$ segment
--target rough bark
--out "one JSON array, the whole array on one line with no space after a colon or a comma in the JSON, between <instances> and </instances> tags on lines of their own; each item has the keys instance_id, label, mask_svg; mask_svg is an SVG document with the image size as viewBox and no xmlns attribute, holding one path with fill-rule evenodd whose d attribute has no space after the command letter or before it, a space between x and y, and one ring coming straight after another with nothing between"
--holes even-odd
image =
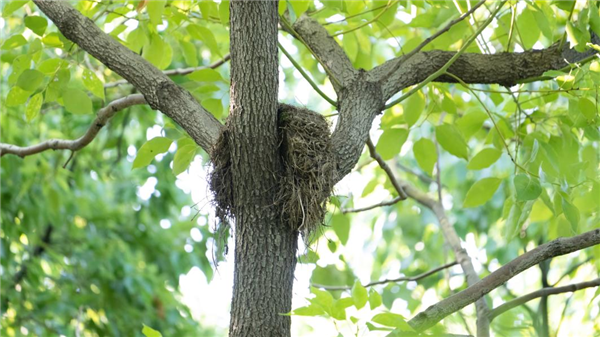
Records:
<instances>
[{"instance_id":1,"label":"rough bark","mask_svg":"<svg viewBox=\"0 0 600 337\"><path fill-rule=\"evenodd\" d=\"M278 69L277 46L278 23L277 2L269 1L232 1L230 6L231 20L231 111L227 126L230 136L235 214L235 260L234 283L230 328L230 336L290 336L291 317L280 315L291 311L292 288L296 260L297 232L291 230L289 225L280 222L280 207L275 202L278 181L276 177L282 169L278 151Z\"/></svg>"},{"instance_id":2,"label":"rough bark","mask_svg":"<svg viewBox=\"0 0 600 337\"><path fill-rule=\"evenodd\" d=\"M202 107L189 92L175 84L170 78L140 56L118 42L95 25L93 21L83 15L64 1L34 0L35 4L50 18L64 36L134 85L144 96L149 105L154 109L159 110L177 123L206 151L210 152L217 139L222 126L220 122Z\"/></svg>"}]
</instances>

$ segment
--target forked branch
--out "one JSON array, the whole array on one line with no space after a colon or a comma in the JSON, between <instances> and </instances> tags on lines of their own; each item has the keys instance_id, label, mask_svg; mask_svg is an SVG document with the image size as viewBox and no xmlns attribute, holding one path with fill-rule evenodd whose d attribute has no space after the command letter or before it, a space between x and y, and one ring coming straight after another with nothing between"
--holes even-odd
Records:
<instances>
[{"instance_id":1,"label":"forked branch","mask_svg":"<svg viewBox=\"0 0 600 337\"><path fill-rule=\"evenodd\" d=\"M430 307L410 320L409 323L415 330L422 331L434 325L447 316L461 309L477 300L506 282L523 271L549 258L566 254L599 244L600 244L600 229L596 229L577 236L566 238L559 238L549 242L523 254L492 273L477 283L460 292L445 299Z\"/></svg>"},{"instance_id":2,"label":"forked branch","mask_svg":"<svg viewBox=\"0 0 600 337\"><path fill-rule=\"evenodd\" d=\"M551 295L577 291L588 288L600 286L600 277L591 281L583 282L560 287L551 287L543 288L505 303L495 308L489 312L489 316L490 320L511 309L534 299Z\"/></svg>"}]
</instances>

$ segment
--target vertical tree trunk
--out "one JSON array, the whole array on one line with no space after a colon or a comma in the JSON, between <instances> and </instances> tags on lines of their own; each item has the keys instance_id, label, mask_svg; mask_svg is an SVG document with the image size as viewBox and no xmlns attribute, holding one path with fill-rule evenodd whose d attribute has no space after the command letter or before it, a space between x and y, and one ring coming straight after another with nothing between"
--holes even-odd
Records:
<instances>
[{"instance_id":1,"label":"vertical tree trunk","mask_svg":"<svg viewBox=\"0 0 600 337\"><path fill-rule=\"evenodd\" d=\"M256 337L271 336L290 336L290 317L279 315L291 311L292 288L296 259L297 233L280 221L281 208L274 203L278 185L277 176L281 169L278 147L277 111L278 105L278 62L277 51L278 17L276 1L232 1L230 6L231 20L231 112L227 126L230 133L235 221L235 260L234 283L230 328L230 336Z\"/></svg>"}]
</instances>

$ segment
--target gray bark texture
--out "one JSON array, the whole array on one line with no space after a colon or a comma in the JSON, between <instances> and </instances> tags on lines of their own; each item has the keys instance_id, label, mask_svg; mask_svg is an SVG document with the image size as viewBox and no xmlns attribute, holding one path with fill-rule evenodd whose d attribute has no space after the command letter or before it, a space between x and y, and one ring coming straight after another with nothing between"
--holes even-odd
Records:
<instances>
[{"instance_id":1,"label":"gray bark texture","mask_svg":"<svg viewBox=\"0 0 600 337\"><path fill-rule=\"evenodd\" d=\"M227 126L230 136L230 149L232 161L233 193L235 209L235 258L234 285L229 335L235 337L290 336L291 317L280 315L291 311L291 305L298 233L280 221L281 205L275 202L278 186L278 173L283 171L279 154L278 117L278 67L277 46L278 24L277 1L232 1L230 5L231 41L231 111Z\"/></svg>"}]
</instances>

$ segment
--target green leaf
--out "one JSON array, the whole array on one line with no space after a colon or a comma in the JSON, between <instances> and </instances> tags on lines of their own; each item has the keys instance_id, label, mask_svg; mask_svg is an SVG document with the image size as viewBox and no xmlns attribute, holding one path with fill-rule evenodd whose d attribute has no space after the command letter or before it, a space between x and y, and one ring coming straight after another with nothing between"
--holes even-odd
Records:
<instances>
[{"instance_id":1,"label":"green leaf","mask_svg":"<svg viewBox=\"0 0 600 337\"><path fill-rule=\"evenodd\" d=\"M421 92L417 92L412 95L407 99L405 104L403 104L404 109L403 112L404 116L409 128L416 123L421 115L425 108L425 101L424 96Z\"/></svg>"},{"instance_id":2,"label":"green leaf","mask_svg":"<svg viewBox=\"0 0 600 337\"><path fill-rule=\"evenodd\" d=\"M347 216L343 214L337 213L332 216L332 228L336 234L338 238L343 245L346 245L349 237L350 227L350 222Z\"/></svg>"},{"instance_id":3,"label":"green leaf","mask_svg":"<svg viewBox=\"0 0 600 337\"><path fill-rule=\"evenodd\" d=\"M371 321L385 326L397 328L401 330L408 331L414 331L414 329L408 324L403 316L397 314L391 313L382 313L374 316Z\"/></svg>"},{"instance_id":4,"label":"green leaf","mask_svg":"<svg viewBox=\"0 0 600 337\"><path fill-rule=\"evenodd\" d=\"M587 119L591 121L592 120L597 116L598 112L598 110L593 102L588 99L584 97L580 97L579 102L579 108L582 113L586 118Z\"/></svg>"},{"instance_id":5,"label":"green leaf","mask_svg":"<svg viewBox=\"0 0 600 337\"><path fill-rule=\"evenodd\" d=\"M201 105L214 116L218 119L222 117L223 109L222 103L221 99L217 99L211 98L210 99L206 99L201 102Z\"/></svg>"},{"instance_id":6,"label":"green leaf","mask_svg":"<svg viewBox=\"0 0 600 337\"><path fill-rule=\"evenodd\" d=\"M295 309L292 313L293 315L304 316L317 316L325 314L325 311L320 306L316 305L310 305L308 306L307 306Z\"/></svg>"},{"instance_id":7,"label":"green leaf","mask_svg":"<svg viewBox=\"0 0 600 337\"><path fill-rule=\"evenodd\" d=\"M32 120L38 115L43 102L43 97L41 93L39 93L31 97L26 107L25 112L26 119L28 122Z\"/></svg>"},{"instance_id":8,"label":"green leaf","mask_svg":"<svg viewBox=\"0 0 600 337\"><path fill-rule=\"evenodd\" d=\"M565 216L571 226L571 228L574 233L578 233L578 227L580 219L580 213L577 207L570 202L568 201L564 198L562 198L562 208Z\"/></svg>"},{"instance_id":9,"label":"green leaf","mask_svg":"<svg viewBox=\"0 0 600 337\"><path fill-rule=\"evenodd\" d=\"M342 298L335 301L334 302L332 310L332 317L338 320L345 320L346 318L346 309L354 304L354 300L353 299L349 297L344 297L346 298Z\"/></svg>"},{"instance_id":10,"label":"green leaf","mask_svg":"<svg viewBox=\"0 0 600 337\"><path fill-rule=\"evenodd\" d=\"M436 136L437 140L441 147L450 153L460 158L467 160L468 158L468 148L466 143L464 139L460 133L457 128L452 125L448 124L444 124L436 127Z\"/></svg>"},{"instance_id":11,"label":"green leaf","mask_svg":"<svg viewBox=\"0 0 600 337\"><path fill-rule=\"evenodd\" d=\"M86 68L84 68L82 76L82 80L85 87L89 90L96 96L102 99L105 99L104 92L104 86L101 80L96 76L94 72Z\"/></svg>"},{"instance_id":12,"label":"green leaf","mask_svg":"<svg viewBox=\"0 0 600 337\"><path fill-rule=\"evenodd\" d=\"M185 171L189 166L193 160L199 147L195 142L188 137L185 137L177 141L178 148L173 161L173 172L175 176L176 176Z\"/></svg>"},{"instance_id":13,"label":"green leaf","mask_svg":"<svg viewBox=\"0 0 600 337\"><path fill-rule=\"evenodd\" d=\"M183 55L187 64L192 67L196 67L198 66L198 62L197 51L195 47L191 42L181 40L179 41L183 54Z\"/></svg>"},{"instance_id":14,"label":"green leaf","mask_svg":"<svg viewBox=\"0 0 600 337\"><path fill-rule=\"evenodd\" d=\"M475 155L468 163L467 168L471 170L480 170L488 167L495 163L500 157L502 153L500 150L493 148L485 148Z\"/></svg>"},{"instance_id":15,"label":"green leaf","mask_svg":"<svg viewBox=\"0 0 600 337\"><path fill-rule=\"evenodd\" d=\"M312 304L318 305L327 313L331 313L332 306L334 301L332 296L329 292L325 291L313 287L312 286L311 291L315 296L316 297L309 300Z\"/></svg>"},{"instance_id":16,"label":"green leaf","mask_svg":"<svg viewBox=\"0 0 600 337\"><path fill-rule=\"evenodd\" d=\"M93 112L93 108L92 101L84 91L77 89L70 88L65 90L62 96L63 98L64 105L67 111L77 114L90 114Z\"/></svg>"},{"instance_id":17,"label":"green leaf","mask_svg":"<svg viewBox=\"0 0 600 337\"><path fill-rule=\"evenodd\" d=\"M482 205L488 201L494 194L502 181L502 179L492 177L488 177L480 180L473 184L467 193L463 206L463 207L467 208L472 207L476 207Z\"/></svg>"},{"instance_id":18,"label":"green leaf","mask_svg":"<svg viewBox=\"0 0 600 337\"><path fill-rule=\"evenodd\" d=\"M230 2L229 0L225 0L221 2L219 6L219 16L222 24L224 25L228 25L229 23L230 12L229 8L230 6Z\"/></svg>"},{"instance_id":19,"label":"green leaf","mask_svg":"<svg viewBox=\"0 0 600 337\"><path fill-rule=\"evenodd\" d=\"M63 47L63 43L60 39L58 33L54 32L52 33L47 34L42 38L42 42L47 46L52 47L56 47L58 48Z\"/></svg>"},{"instance_id":20,"label":"green leaf","mask_svg":"<svg viewBox=\"0 0 600 337\"><path fill-rule=\"evenodd\" d=\"M223 79L219 72L213 69L207 68L208 69L203 69L197 70L193 72L186 76L192 80L200 82L212 82L223 81Z\"/></svg>"},{"instance_id":21,"label":"green leaf","mask_svg":"<svg viewBox=\"0 0 600 337\"><path fill-rule=\"evenodd\" d=\"M18 34L12 36L5 40L0 49L4 50L8 50L16 48L24 45L27 44L27 41L22 35Z\"/></svg>"},{"instance_id":22,"label":"green leaf","mask_svg":"<svg viewBox=\"0 0 600 337\"><path fill-rule=\"evenodd\" d=\"M372 287L369 291L369 301L370 309L372 310L378 307L382 304L382 299L381 295L374 289Z\"/></svg>"},{"instance_id":23,"label":"green leaf","mask_svg":"<svg viewBox=\"0 0 600 337\"><path fill-rule=\"evenodd\" d=\"M149 41L148 42L148 37L140 25L139 27L132 31L127 35L127 44L129 48L133 51L137 53L139 53L143 46L145 46Z\"/></svg>"},{"instance_id":24,"label":"green leaf","mask_svg":"<svg viewBox=\"0 0 600 337\"><path fill-rule=\"evenodd\" d=\"M136 157L133 162L132 169L143 167L149 165L156 155L167 152L173 140L165 137L156 137L149 140L142 145L138 151Z\"/></svg>"},{"instance_id":25,"label":"green leaf","mask_svg":"<svg viewBox=\"0 0 600 337\"><path fill-rule=\"evenodd\" d=\"M385 161L392 158L399 153L408 136L408 130L404 129L386 129L380 137L376 146L376 150L381 156Z\"/></svg>"},{"instance_id":26,"label":"green leaf","mask_svg":"<svg viewBox=\"0 0 600 337\"><path fill-rule=\"evenodd\" d=\"M159 25L162 24L162 17L166 3L166 1L164 0L153 0L147 2L147 10L151 23L155 25Z\"/></svg>"},{"instance_id":27,"label":"green leaf","mask_svg":"<svg viewBox=\"0 0 600 337\"><path fill-rule=\"evenodd\" d=\"M456 124L459 129L462 133L467 140L478 131L480 130L484 122L488 118L487 114L483 113L479 111L475 111L466 114L457 121Z\"/></svg>"},{"instance_id":28,"label":"green leaf","mask_svg":"<svg viewBox=\"0 0 600 337\"><path fill-rule=\"evenodd\" d=\"M34 91L40 87L44 78L44 74L37 70L31 69L27 69L22 72L17 81L16 85L27 91Z\"/></svg>"},{"instance_id":29,"label":"green leaf","mask_svg":"<svg viewBox=\"0 0 600 337\"><path fill-rule=\"evenodd\" d=\"M8 2L6 2L2 12L2 18L6 18L15 11L17 10L26 4L29 0L12 0Z\"/></svg>"},{"instance_id":30,"label":"green leaf","mask_svg":"<svg viewBox=\"0 0 600 337\"><path fill-rule=\"evenodd\" d=\"M523 48L527 50L532 48L534 44L538 41L540 33L535 17L532 10L526 5L517 18L517 24L519 35L522 38Z\"/></svg>"},{"instance_id":31,"label":"green leaf","mask_svg":"<svg viewBox=\"0 0 600 337\"><path fill-rule=\"evenodd\" d=\"M47 19L43 17L39 16L28 16L24 18L25 26L35 33L36 34L40 36L43 36L44 32L45 32L48 25Z\"/></svg>"},{"instance_id":32,"label":"green leaf","mask_svg":"<svg viewBox=\"0 0 600 337\"><path fill-rule=\"evenodd\" d=\"M353 286L351 291L354 304L357 309L360 309L365 306L368 300L368 295L367 291L361 284L359 280L356 280Z\"/></svg>"},{"instance_id":33,"label":"green leaf","mask_svg":"<svg viewBox=\"0 0 600 337\"><path fill-rule=\"evenodd\" d=\"M218 47L217 42L212 32L207 28L200 26L196 24L191 24L187 26L188 33L194 38L203 41L206 46L210 49L212 53L218 55L222 56Z\"/></svg>"},{"instance_id":34,"label":"green leaf","mask_svg":"<svg viewBox=\"0 0 600 337\"><path fill-rule=\"evenodd\" d=\"M519 201L513 202L511 197L511 206L506 220L504 237L506 238L506 241L510 241L518 232L529 216L531 212L533 206L535 202L534 200L524 201Z\"/></svg>"},{"instance_id":35,"label":"green leaf","mask_svg":"<svg viewBox=\"0 0 600 337\"><path fill-rule=\"evenodd\" d=\"M160 332L149 327L144 324L143 325L142 333L147 337L162 337L162 335Z\"/></svg>"},{"instance_id":36,"label":"green leaf","mask_svg":"<svg viewBox=\"0 0 600 337\"><path fill-rule=\"evenodd\" d=\"M414 143L413 148L413 153L419 165L427 174L432 175L433 169L437 160L437 153L435 145L430 139L422 138Z\"/></svg>"},{"instance_id":37,"label":"green leaf","mask_svg":"<svg viewBox=\"0 0 600 337\"><path fill-rule=\"evenodd\" d=\"M56 58L52 58L54 59L49 59L44 61L37 66L38 70L43 73L47 75L51 75L58 71L59 68L64 64L63 60Z\"/></svg>"},{"instance_id":38,"label":"green leaf","mask_svg":"<svg viewBox=\"0 0 600 337\"><path fill-rule=\"evenodd\" d=\"M514 183L516 191L516 197L518 201L534 200L538 198L542 191L542 188L537 178L533 177L530 177L526 174L517 174L514 179Z\"/></svg>"},{"instance_id":39,"label":"green leaf","mask_svg":"<svg viewBox=\"0 0 600 337\"><path fill-rule=\"evenodd\" d=\"M297 18L307 10L309 6L310 2L307 0L289 0L288 2L290 3Z\"/></svg>"},{"instance_id":40,"label":"green leaf","mask_svg":"<svg viewBox=\"0 0 600 337\"><path fill-rule=\"evenodd\" d=\"M24 90L19 87L16 86L11 89L7 95L6 104L8 106L18 106L25 103L30 95L31 95L31 92L29 91Z\"/></svg>"},{"instance_id":41,"label":"green leaf","mask_svg":"<svg viewBox=\"0 0 600 337\"><path fill-rule=\"evenodd\" d=\"M171 62L172 54L172 50L169 44L165 43L162 39L158 34L153 34L151 37L150 42L145 45L143 49L142 56L152 64L158 68L163 69L167 68Z\"/></svg>"},{"instance_id":42,"label":"green leaf","mask_svg":"<svg viewBox=\"0 0 600 337\"><path fill-rule=\"evenodd\" d=\"M581 30L577 27L570 21L568 21L566 27L565 25L566 32L572 47L574 47L576 51L582 52L586 50L586 43L590 41L590 37L589 32Z\"/></svg>"}]
</instances>

